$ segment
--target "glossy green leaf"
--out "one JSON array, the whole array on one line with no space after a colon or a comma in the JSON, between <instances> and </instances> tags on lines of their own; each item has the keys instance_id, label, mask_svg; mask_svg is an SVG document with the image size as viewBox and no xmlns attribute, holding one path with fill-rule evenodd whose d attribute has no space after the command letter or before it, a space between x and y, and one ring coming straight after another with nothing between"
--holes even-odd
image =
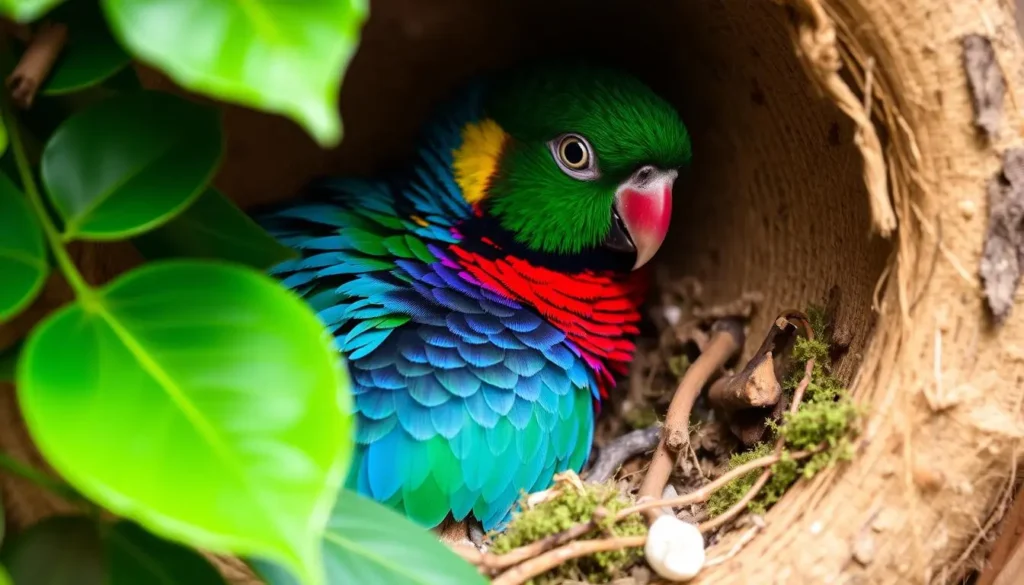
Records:
<instances>
[{"instance_id":1,"label":"glossy green leaf","mask_svg":"<svg viewBox=\"0 0 1024 585\"><path fill-rule=\"evenodd\" d=\"M7 569L0 564L0 585L13 585L13 582Z\"/></svg>"},{"instance_id":2,"label":"glossy green leaf","mask_svg":"<svg viewBox=\"0 0 1024 585\"><path fill-rule=\"evenodd\" d=\"M268 276L243 266L195 261L166 261L147 264L122 276L96 293L56 312L35 329L26 342L17 372L19 401L31 436L54 468L80 492L114 512L137 521L154 534L213 551L267 557L299 573L307 585L320 585L322 574L319 540L349 461L353 438L347 373L331 339L307 304Z\"/></svg>"},{"instance_id":3,"label":"glossy green leaf","mask_svg":"<svg viewBox=\"0 0 1024 585\"><path fill-rule=\"evenodd\" d=\"M2 557L16 584L79 585L225 585L223 578L207 560L192 550L158 538L130 522L122 521L111 526L98 524L90 518L79 516L55 516L39 522L15 538L3 551Z\"/></svg>"},{"instance_id":4,"label":"glossy green leaf","mask_svg":"<svg viewBox=\"0 0 1024 585\"><path fill-rule=\"evenodd\" d=\"M328 585L368 584L409 585L485 585L488 581L471 566L440 542L435 535L414 524L403 516L374 501L347 490L342 490L334 509L322 544ZM270 562L257 560L250 563L268 585L295 585L296 581L286 570Z\"/></svg>"},{"instance_id":5,"label":"glossy green leaf","mask_svg":"<svg viewBox=\"0 0 1024 585\"><path fill-rule=\"evenodd\" d=\"M49 271L43 231L25 196L6 175L0 173L0 324L17 315L31 303L42 289Z\"/></svg>"},{"instance_id":6,"label":"glossy green leaf","mask_svg":"<svg viewBox=\"0 0 1024 585\"><path fill-rule=\"evenodd\" d=\"M37 20L55 6L63 2L65 0L0 0L0 15L8 17L18 22L25 23Z\"/></svg>"},{"instance_id":7,"label":"glossy green leaf","mask_svg":"<svg viewBox=\"0 0 1024 585\"><path fill-rule=\"evenodd\" d=\"M53 516L31 526L5 543L0 558L15 584L78 585L107 585L103 549L97 525L87 518L72 516Z\"/></svg>"},{"instance_id":8,"label":"glossy green leaf","mask_svg":"<svg viewBox=\"0 0 1024 585\"><path fill-rule=\"evenodd\" d=\"M76 0L57 7L50 16L55 21L68 24L70 33L67 43L48 78L42 88L41 93L48 95L58 95L81 90L102 82L111 77L131 62L130 57L114 38L110 31L97 0Z\"/></svg>"},{"instance_id":9,"label":"glossy green leaf","mask_svg":"<svg viewBox=\"0 0 1024 585\"><path fill-rule=\"evenodd\" d=\"M206 187L220 161L222 146L219 112L166 93L145 91L112 97L71 117L58 128L45 147L41 161L41 176L47 192L64 223L65 239L113 240L130 237L161 225L186 208Z\"/></svg>"},{"instance_id":10,"label":"glossy green leaf","mask_svg":"<svg viewBox=\"0 0 1024 585\"><path fill-rule=\"evenodd\" d=\"M188 548L159 538L149 533L134 523L121 521L103 532L109 578L108 585L133 585L150 584L183 585L226 585L223 577L205 558Z\"/></svg>"},{"instance_id":11,"label":"glossy green leaf","mask_svg":"<svg viewBox=\"0 0 1024 585\"><path fill-rule=\"evenodd\" d=\"M179 257L221 259L247 265L260 270L265 270L281 262L298 256L293 250L280 244L229 199L211 187L184 212L166 224L134 239L133 244L148 259L161 259Z\"/></svg>"},{"instance_id":12,"label":"glossy green leaf","mask_svg":"<svg viewBox=\"0 0 1024 585\"><path fill-rule=\"evenodd\" d=\"M334 146L340 141L341 127L338 109L338 95L342 77L357 47L360 31L368 12L367 0L325 0L298 2L257 0L102 0L113 30L137 58L158 68L183 87L228 101L288 116L302 124L322 146Z\"/></svg>"}]
</instances>

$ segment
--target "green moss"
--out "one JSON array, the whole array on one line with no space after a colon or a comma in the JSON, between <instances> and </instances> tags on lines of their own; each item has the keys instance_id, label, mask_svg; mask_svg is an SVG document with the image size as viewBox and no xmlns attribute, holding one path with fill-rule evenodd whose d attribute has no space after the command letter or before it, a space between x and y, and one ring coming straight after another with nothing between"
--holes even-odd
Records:
<instances>
[{"instance_id":1,"label":"green moss","mask_svg":"<svg viewBox=\"0 0 1024 585\"><path fill-rule=\"evenodd\" d=\"M811 306L808 313L815 339L800 338L795 342L793 352L794 362L793 371L783 386L792 393L803 378L807 362L813 358L815 362L809 383L798 411L792 414L786 412L780 425L768 420L770 429L785 440L782 460L772 466L773 475L768 483L748 506L754 513L763 513L783 496L786 490L801 477L810 478L838 461L851 459L853 451L850 437L856 429L856 422L860 413L843 384L830 371L829 345L824 342L828 323L822 310ZM754 483L761 472L757 470L731 482L713 494L708 503L709 514L715 516L727 510L742 498ZM733 469L742 464L770 453L772 448L766 444L759 444L749 451L734 455L730 460L729 468ZM796 461L788 457L789 452L813 449L822 444L827 444L826 449L808 459Z\"/></svg>"},{"instance_id":2,"label":"green moss","mask_svg":"<svg viewBox=\"0 0 1024 585\"><path fill-rule=\"evenodd\" d=\"M667 363L669 370L677 379L681 379L689 368L692 362L687 354L681 354L670 357Z\"/></svg>"},{"instance_id":3,"label":"green moss","mask_svg":"<svg viewBox=\"0 0 1024 585\"><path fill-rule=\"evenodd\" d=\"M711 516L716 516L726 511L742 498L756 482L757 477L761 474L761 470L754 470L727 484L713 493L708 501L708 511ZM733 454L730 459L728 466L730 470L771 453L771 446L765 443L759 443L749 451Z\"/></svg>"},{"instance_id":4,"label":"green moss","mask_svg":"<svg viewBox=\"0 0 1024 585\"><path fill-rule=\"evenodd\" d=\"M579 523L592 519L599 507L607 511L606 518L600 529L587 534L581 539L605 538L610 535L621 536L645 535L647 528L642 516L636 513L617 523L611 522L615 513L631 504L612 484L593 485L586 484L582 492L567 485L559 496L532 508L516 513L505 532L495 537L491 551L500 554L565 530ZM527 583L533 585L553 584L572 579L584 579L589 583L605 583L617 577L643 557L642 548L630 548L622 550L598 553L590 556L571 560Z\"/></svg>"}]
</instances>

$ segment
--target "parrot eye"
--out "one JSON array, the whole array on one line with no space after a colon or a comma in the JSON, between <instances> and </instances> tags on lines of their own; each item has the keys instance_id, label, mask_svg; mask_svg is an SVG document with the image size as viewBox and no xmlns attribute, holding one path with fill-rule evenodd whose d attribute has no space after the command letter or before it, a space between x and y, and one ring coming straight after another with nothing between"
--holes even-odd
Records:
<instances>
[{"instance_id":1,"label":"parrot eye","mask_svg":"<svg viewBox=\"0 0 1024 585\"><path fill-rule=\"evenodd\" d=\"M591 180L597 177L597 171L591 146L583 137L575 134L565 134L553 140L550 144L553 155L560 168L567 174L574 178L582 180Z\"/></svg>"}]
</instances>

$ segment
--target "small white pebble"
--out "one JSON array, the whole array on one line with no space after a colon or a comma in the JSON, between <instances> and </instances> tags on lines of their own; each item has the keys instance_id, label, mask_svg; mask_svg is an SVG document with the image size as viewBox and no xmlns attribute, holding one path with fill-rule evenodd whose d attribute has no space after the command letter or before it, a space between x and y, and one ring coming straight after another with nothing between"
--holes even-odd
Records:
<instances>
[{"instance_id":1,"label":"small white pebble","mask_svg":"<svg viewBox=\"0 0 1024 585\"><path fill-rule=\"evenodd\" d=\"M663 578L673 581L688 581L699 573L705 561L705 553L703 537L695 525L684 522L671 515L663 515L658 517L650 527L645 547L645 553L648 564Z\"/></svg>"},{"instance_id":2,"label":"small white pebble","mask_svg":"<svg viewBox=\"0 0 1024 585\"><path fill-rule=\"evenodd\" d=\"M672 327L678 324L682 316L682 311L679 307L672 305L663 307L663 314L665 318Z\"/></svg>"}]
</instances>

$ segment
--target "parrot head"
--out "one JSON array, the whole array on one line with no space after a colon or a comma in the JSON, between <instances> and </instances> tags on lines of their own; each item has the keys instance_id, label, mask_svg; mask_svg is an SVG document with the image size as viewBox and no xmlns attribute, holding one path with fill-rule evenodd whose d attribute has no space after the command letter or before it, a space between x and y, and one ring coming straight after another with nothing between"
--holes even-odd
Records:
<instances>
[{"instance_id":1,"label":"parrot head","mask_svg":"<svg viewBox=\"0 0 1024 585\"><path fill-rule=\"evenodd\" d=\"M664 242L670 222L674 182L681 167L689 163L691 146L687 130L674 108L638 80L619 71L589 66L556 64L526 67L497 77L485 99L485 120L463 129L463 145L455 157L455 173L469 202L517 247L534 255L568 260L589 266L632 271L648 263Z\"/></svg>"}]
</instances>

